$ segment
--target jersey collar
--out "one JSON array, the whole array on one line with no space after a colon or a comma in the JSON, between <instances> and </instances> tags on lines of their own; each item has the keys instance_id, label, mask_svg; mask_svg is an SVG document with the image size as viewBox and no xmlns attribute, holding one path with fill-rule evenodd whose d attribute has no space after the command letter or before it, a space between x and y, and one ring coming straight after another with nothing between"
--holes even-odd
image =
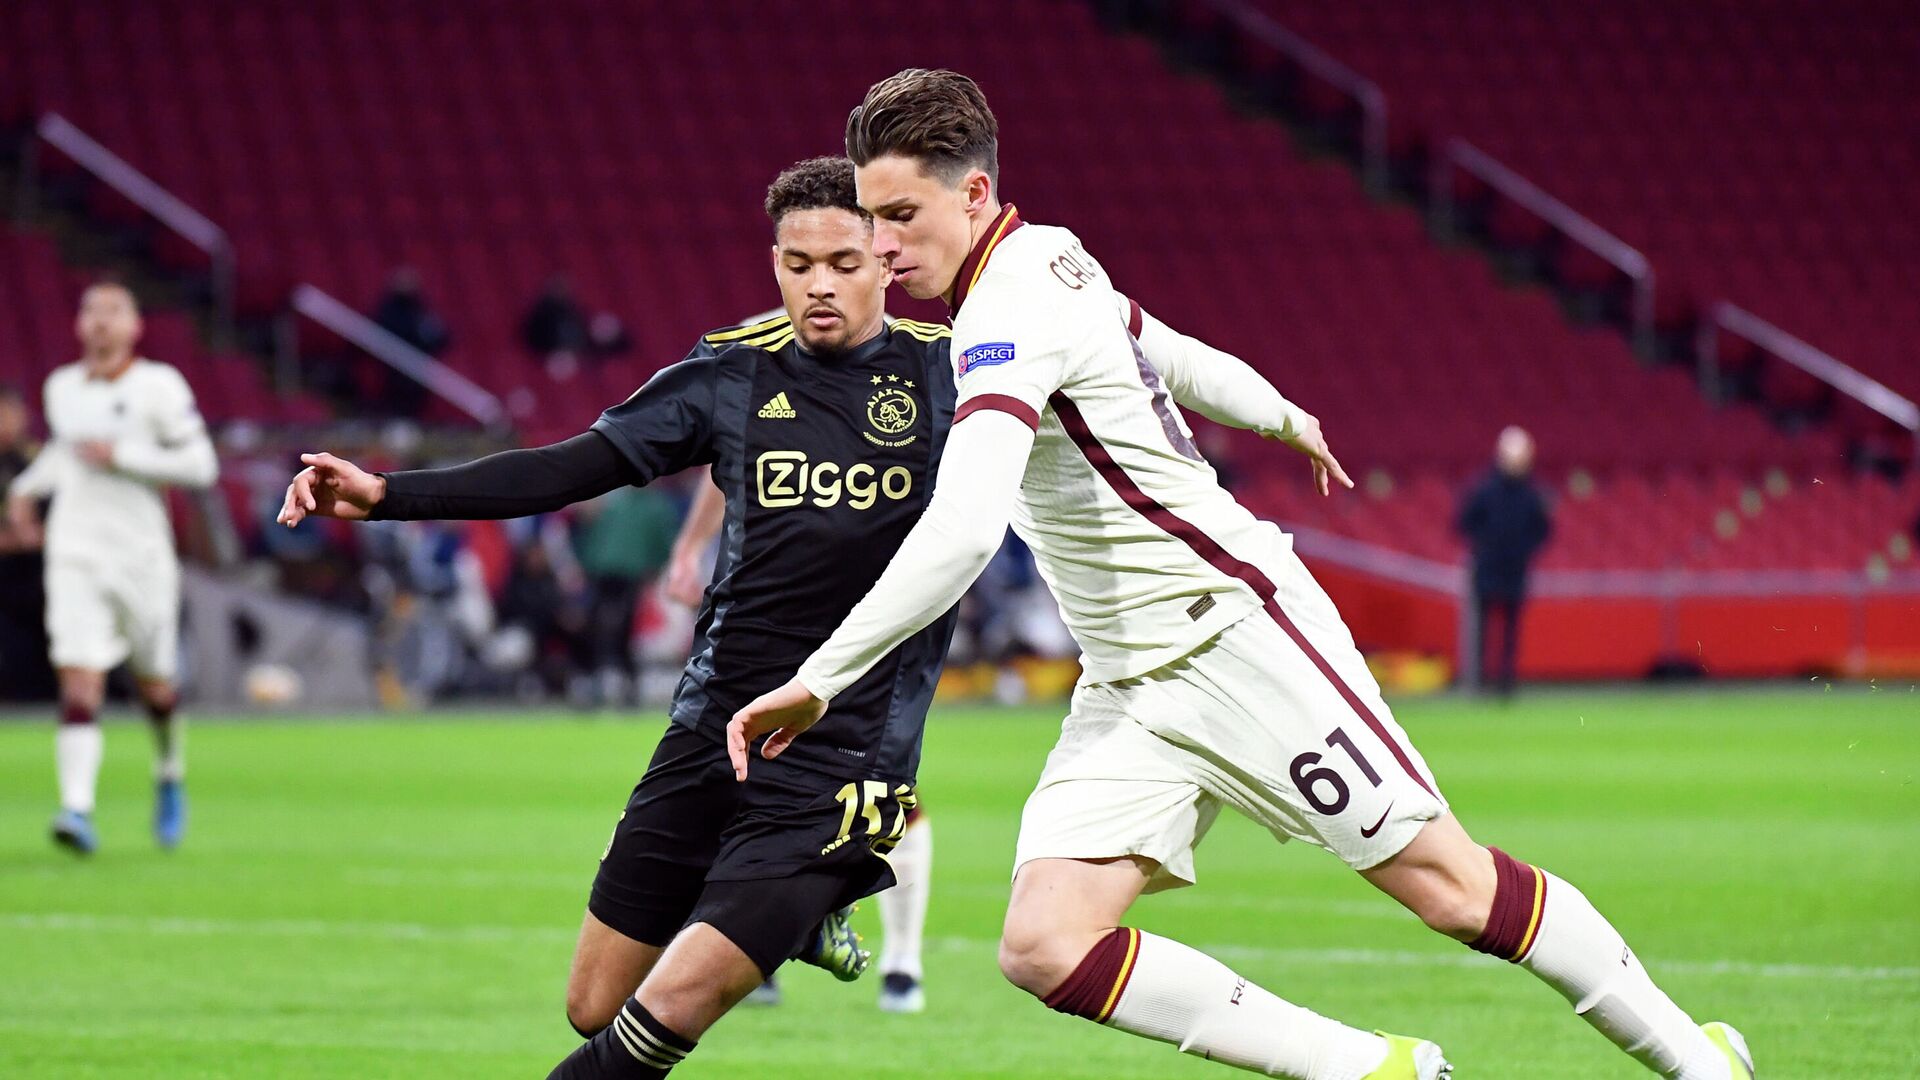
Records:
<instances>
[{"instance_id":1,"label":"jersey collar","mask_svg":"<svg viewBox=\"0 0 1920 1080\"><path fill-rule=\"evenodd\" d=\"M1009 202L1002 210L963 262L955 280L953 298L950 305L952 314L957 314L962 304L982 274L991 255L1001 241L1022 225L1015 206Z\"/></svg>"}]
</instances>

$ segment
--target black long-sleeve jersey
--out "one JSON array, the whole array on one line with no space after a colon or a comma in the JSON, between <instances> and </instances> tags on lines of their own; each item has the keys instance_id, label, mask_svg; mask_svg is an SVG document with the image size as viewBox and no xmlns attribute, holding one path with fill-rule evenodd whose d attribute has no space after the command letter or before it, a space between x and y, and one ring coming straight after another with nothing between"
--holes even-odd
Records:
<instances>
[{"instance_id":1,"label":"black long-sleeve jersey","mask_svg":"<svg viewBox=\"0 0 1920 1080\"><path fill-rule=\"evenodd\" d=\"M512 451L452 469L393 473L375 516L392 518L512 516L549 509L626 484L641 484L694 465L709 464L727 505L716 568L698 617L693 650L671 705L673 721L719 742L734 711L786 681L868 592L928 503L956 396L946 328L902 319L846 354L816 355L802 351L787 317L707 333L684 360L659 372L626 401L606 411L587 435L540 450ZM833 701L823 719L781 757L783 761L835 775L911 781L917 769L922 730L956 619L951 610L907 641ZM513 461L511 472L488 463Z\"/></svg>"}]
</instances>

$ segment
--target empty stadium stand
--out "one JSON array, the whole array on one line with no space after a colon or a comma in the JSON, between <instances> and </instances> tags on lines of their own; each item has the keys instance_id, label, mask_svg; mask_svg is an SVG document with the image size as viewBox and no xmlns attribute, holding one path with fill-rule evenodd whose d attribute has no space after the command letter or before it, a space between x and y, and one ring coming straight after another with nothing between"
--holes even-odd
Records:
<instances>
[{"instance_id":1,"label":"empty stadium stand","mask_svg":"<svg viewBox=\"0 0 1920 1080\"><path fill-rule=\"evenodd\" d=\"M1782 434L1753 411L1711 407L1682 372L1643 367L1617 332L1573 326L1545 290L1512 287L1475 251L1435 246L1416 210L1369 199L1345 162L1304 155L1281 125L1239 113L1212 81L1169 69L1153 41L1104 33L1079 0L888 8L883 20L857 0L757 7L752 18L723 24L705 2L275 0L263 3L76 1L0 8L0 119L58 110L229 230L237 248L243 308L271 312L300 280L368 308L394 266L416 266L454 334L444 360L511 402L525 439L569 435L712 327L771 303L761 191L782 165L839 148L841 119L870 82L908 64L953 66L979 77L1002 119L1005 192L1032 219L1075 227L1121 285L1166 320L1246 356L1321 417L1364 492L1327 501L1309 497L1300 466L1242 439L1230 445L1244 491L1264 514L1437 559L1458 558L1449 527L1454 493L1509 422L1541 433L1543 474L1564 495L1550 566L1592 568L1866 566L1920 507L1920 487L1846 475L1834 431ZM1814 59L1759 68L1783 43L1741 4L1714 3L1698 25L1649 0L1549 21L1517 3L1358 4L1273 0L1268 5L1357 67L1375 67L1413 133L1468 132L1676 266L1674 296L1730 295L1899 385L1914 370L1895 332L1917 303L1913 200L1881 182L1913 149L1841 157L1833 140L1761 154L1769 126L1819 127L1829 103L1862 138L1889 117L1874 101L1912 83L1884 81L1880 63L1830 64L1857 39L1822 33ZM634 356L556 383L518 344L515 328L542 279L564 270L586 304L623 315L635 334ZM66 307L34 284L34 357L60 336ZM1731 108L1740 88L1773 77L1810 104ZM254 399L237 360L207 357L232 399L208 410L237 415ZM853 56L836 52L836 25L855 19L881 36ZM1712 77L1697 84L1674 56L1705 52ZM42 276L22 262L17 239L1 275ZM1597 90L1616 68L1634 73L1612 99Z\"/></svg>"}]
</instances>

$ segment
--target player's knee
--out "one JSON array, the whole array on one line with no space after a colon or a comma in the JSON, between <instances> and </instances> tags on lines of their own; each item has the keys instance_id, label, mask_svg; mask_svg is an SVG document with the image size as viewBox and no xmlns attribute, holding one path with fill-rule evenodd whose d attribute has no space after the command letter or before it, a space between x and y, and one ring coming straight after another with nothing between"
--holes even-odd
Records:
<instances>
[{"instance_id":1,"label":"player's knee","mask_svg":"<svg viewBox=\"0 0 1920 1080\"><path fill-rule=\"evenodd\" d=\"M623 1000L607 1000L609 996L604 994L595 994L590 987L570 985L567 991L565 1007L568 1024L584 1038L590 1038L611 1024Z\"/></svg>"},{"instance_id":2,"label":"player's knee","mask_svg":"<svg viewBox=\"0 0 1920 1080\"><path fill-rule=\"evenodd\" d=\"M1086 949L1076 949L1072 942L1060 936L1037 931L1022 931L1008 928L1001 939L998 957L1000 970L1009 982L1038 997L1045 997L1067 979L1084 956Z\"/></svg>"}]
</instances>

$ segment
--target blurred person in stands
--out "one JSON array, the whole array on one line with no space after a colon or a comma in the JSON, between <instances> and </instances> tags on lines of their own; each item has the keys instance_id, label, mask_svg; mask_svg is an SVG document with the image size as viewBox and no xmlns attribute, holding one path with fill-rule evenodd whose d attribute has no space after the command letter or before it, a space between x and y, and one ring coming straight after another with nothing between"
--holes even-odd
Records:
<instances>
[{"instance_id":1,"label":"blurred person in stands","mask_svg":"<svg viewBox=\"0 0 1920 1080\"><path fill-rule=\"evenodd\" d=\"M626 355L632 350L632 338L623 320L611 312L602 311L594 315L588 325L588 339L589 353L597 359L603 360Z\"/></svg>"},{"instance_id":2,"label":"blurred person in stands","mask_svg":"<svg viewBox=\"0 0 1920 1080\"><path fill-rule=\"evenodd\" d=\"M498 619L503 631L524 635L530 653L529 662L532 674L548 694L566 693L575 674L586 669L588 659L587 617L579 598L581 592L578 566L556 566L553 550L537 535L518 547L511 572L497 607Z\"/></svg>"},{"instance_id":3,"label":"blurred person in stands","mask_svg":"<svg viewBox=\"0 0 1920 1080\"><path fill-rule=\"evenodd\" d=\"M1507 426L1498 437L1494 464L1468 491L1460 505L1455 528L1469 546L1472 561L1473 623L1469 654L1462 673L1468 687L1478 687L1484 675L1489 624L1497 618L1502 624L1499 655L1492 683L1503 697L1513 692L1518 641L1530 564L1551 533L1549 506L1543 492L1531 477L1536 448L1532 437L1519 426Z\"/></svg>"},{"instance_id":4,"label":"blurred person in stands","mask_svg":"<svg viewBox=\"0 0 1920 1080\"><path fill-rule=\"evenodd\" d=\"M681 517L672 499L657 489L623 487L590 504L576 537L578 558L587 578L590 600L588 633L600 700L607 705L641 698L641 688L632 640L635 610L644 587L667 565Z\"/></svg>"},{"instance_id":5,"label":"blurred person in stands","mask_svg":"<svg viewBox=\"0 0 1920 1080\"><path fill-rule=\"evenodd\" d=\"M568 278L556 273L548 279L541 293L524 317L521 328L521 339L530 352L544 359L561 352L578 354L586 350L589 344L589 329L587 315L574 298Z\"/></svg>"},{"instance_id":6,"label":"blurred person in stands","mask_svg":"<svg viewBox=\"0 0 1920 1080\"><path fill-rule=\"evenodd\" d=\"M47 661L47 643L43 629L44 603L39 530L35 527L17 528L9 521L0 519L0 699L36 700L53 696L53 675ZM29 416L23 393L12 385L0 385L0 491L4 491L30 464L39 449L29 439Z\"/></svg>"},{"instance_id":7,"label":"blurred person in stands","mask_svg":"<svg viewBox=\"0 0 1920 1080\"><path fill-rule=\"evenodd\" d=\"M446 322L431 306L425 297L419 273L411 267L400 267L390 275L386 289L374 308L373 321L409 345L430 356L438 357L450 344L451 336ZM417 417L425 403L427 391L424 386L395 369L385 368L384 397L395 416Z\"/></svg>"},{"instance_id":8,"label":"blurred person in stands","mask_svg":"<svg viewBox=\"0 0 1920 1080\"><path fill-rule=\"evenodd\" d=\"M128 660L157 741L155 838L164 849L178 845L185 828L183 724L176 713L180 575L162 487L209 488L217 477L217 458L190 389L178 370L135 353L143 326L136 299L124 284L100 282L85 290L75 325L83 358L56 369L45 382L44 411L52 438L48 448L8 487L8 517L16 534L38 532L37 501L53 499L45 526L47 629L60 689L60 723L55 746L61 808L51 827L55 841L82 855L98 846L92 818L103 740L97 720L108 671Z\"/></svg>"}]
</instances>

